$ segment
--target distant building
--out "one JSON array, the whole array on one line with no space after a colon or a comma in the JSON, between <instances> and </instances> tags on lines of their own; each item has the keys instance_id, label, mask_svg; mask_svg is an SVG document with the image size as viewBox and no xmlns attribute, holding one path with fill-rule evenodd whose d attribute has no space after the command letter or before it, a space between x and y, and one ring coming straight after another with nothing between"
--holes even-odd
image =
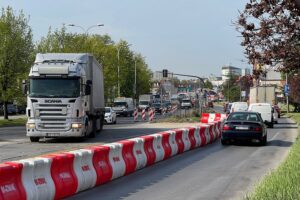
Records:
<instances>
[{"instance_id":1,"label":"distant building","mask_svg":"<svg viewBox=\"0 0 300 200\"><path fill-rule=\"evenodd\" d=\"M242 75L242 71L241 68L239 68L228 65L229 66L223 66L222 69L222 79L223 81L228 80L230 76L240 76Z\"/></svg>"},{"instance_id":2,"label":"distant building","mask_svg":"<svg viewBox=\"0 0 300 200\"><path fill-rule=\"evenodd\" d=\"M242 71L241 75L243 76L250 75L250 69L249 68L246 68L242 69L241 73Z\"/></svg>"}]
</instances>

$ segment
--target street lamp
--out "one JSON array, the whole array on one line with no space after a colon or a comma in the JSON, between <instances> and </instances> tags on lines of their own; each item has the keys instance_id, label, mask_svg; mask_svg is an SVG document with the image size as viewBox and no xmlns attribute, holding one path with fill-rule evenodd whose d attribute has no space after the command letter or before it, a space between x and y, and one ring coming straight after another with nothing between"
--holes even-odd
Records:
<instances>
[{"instance_id":1,"label":"street lamp","mask_svg":"<svg viewBox=\"0 0 300 200\"><path fill-rule=\"evenodd\" d=\"M93 25L89 27L86 29L85 29L81 26L73 24L67 24L67 26L76 27L80 28L84 33L86 35L88 35L88 31L93 28L96 27L100 27L105 25L103 24L99 24Z\"/></svg>"},{"instance_id":2,"label":"street lamp","mask_svg":"<svg viewBox=\"0 0 300 200\"><path fill-rule=\"evenodd\" d=\"M117 55L118 65L117 66L118 72L117 76L118 80L118 97L120 97L120 81L119 83L120 71L119 61L120 59L120 51L123 46L121 45L119 46L117 46ZM131 46L133 44L127 44L127 47Z\"/></svg>"}]
</instances>

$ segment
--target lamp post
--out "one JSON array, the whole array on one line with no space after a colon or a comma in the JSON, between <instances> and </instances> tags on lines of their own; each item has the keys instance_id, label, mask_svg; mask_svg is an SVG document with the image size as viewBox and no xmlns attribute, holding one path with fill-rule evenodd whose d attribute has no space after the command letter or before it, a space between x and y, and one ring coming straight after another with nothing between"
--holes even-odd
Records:
<instances>
[{"instance_id":1,"label":"lamp post","mask_svg":"<svg viewBox=\"0 0 300 200\"><path fill-rule=\"evenodd\" d=\"M120 97L120 84L119 80L120 74L120 68L119 64L120 56L120 51L123 46L121 45L117 47L117 61L118 59L117 67L117 76L118 80L117 84L118 88L118 97ZM133 44L128 44L127 47L131 46Z\"/></svg>"},{"instance_id":2,"label":"lamp post","mask_svg":"<svg viewBox=\"0 0 300 200\"><path fill-rule=\"evenodd\" d=\"M88 35L88 31L93 28L96 27L101 27L105 25L103 24L99 24L93 25L89 27L86 29L85 29L81 26L73 24L67 24L67 26L76 27L80 28L84 33L86 35Z\"/></svg>"}]
</instances>

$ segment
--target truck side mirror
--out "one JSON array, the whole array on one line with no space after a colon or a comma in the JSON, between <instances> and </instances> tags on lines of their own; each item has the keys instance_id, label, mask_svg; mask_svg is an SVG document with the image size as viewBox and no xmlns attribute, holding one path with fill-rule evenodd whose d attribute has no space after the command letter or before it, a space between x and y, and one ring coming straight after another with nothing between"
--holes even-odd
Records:
<instances>
[{"instance_id":1,"label":"truck side mirror","mask_svg":"<svg viewBox=\"0 0 300 200\"><path fill-rule=\"evenodd\" d=\"M85 85L85 95L90 95L91 93L91 86L89 85Z\"/></svg>"},{"instance_id":2,"label":"truck side mirror","mask_svg":"<svg viewBox=\"0 0 300 200\"><path fill-rule=\"evenodd\" d=\"M22 94L25 95L27 94L27 85L26 80L22 80Z\"/></svg>"},{"instance_id":3,"label":"truck side mirror","mask_svg":"<svg viewBox=\"0 0 300 200\"><path fill-rule=\"evenodd\" d=\"M90 95L91 93L91 87L92 81L91 80L87 80L86 82L85 89L85 95Z\"/></svg>"}]
</instances>

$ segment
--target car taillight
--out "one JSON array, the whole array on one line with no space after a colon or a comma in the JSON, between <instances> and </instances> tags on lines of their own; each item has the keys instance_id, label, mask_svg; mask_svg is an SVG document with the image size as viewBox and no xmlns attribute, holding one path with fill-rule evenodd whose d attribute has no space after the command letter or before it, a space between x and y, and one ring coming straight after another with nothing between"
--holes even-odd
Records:
<instances>
[{"instance_id":1,"label":"car taillight","mask_svg":"<svg viewBox=\"0 0 300 200\"><path fill-rule=\"evenodd\" d=\"M262 128L260 127L256 127L255 126L254 131L259 132L263 131L262 130Z\"/></svg>"},{"instance_id":2,"label":"car taillight","mask_svg":"<svg viewBox=\"0 0 300 200\"><path fill-rule=\"evenodd\" d=\"M223 127L223 131L231 130L231 127L229 125L225 124Z\"/></svg>"}]
</instances>

